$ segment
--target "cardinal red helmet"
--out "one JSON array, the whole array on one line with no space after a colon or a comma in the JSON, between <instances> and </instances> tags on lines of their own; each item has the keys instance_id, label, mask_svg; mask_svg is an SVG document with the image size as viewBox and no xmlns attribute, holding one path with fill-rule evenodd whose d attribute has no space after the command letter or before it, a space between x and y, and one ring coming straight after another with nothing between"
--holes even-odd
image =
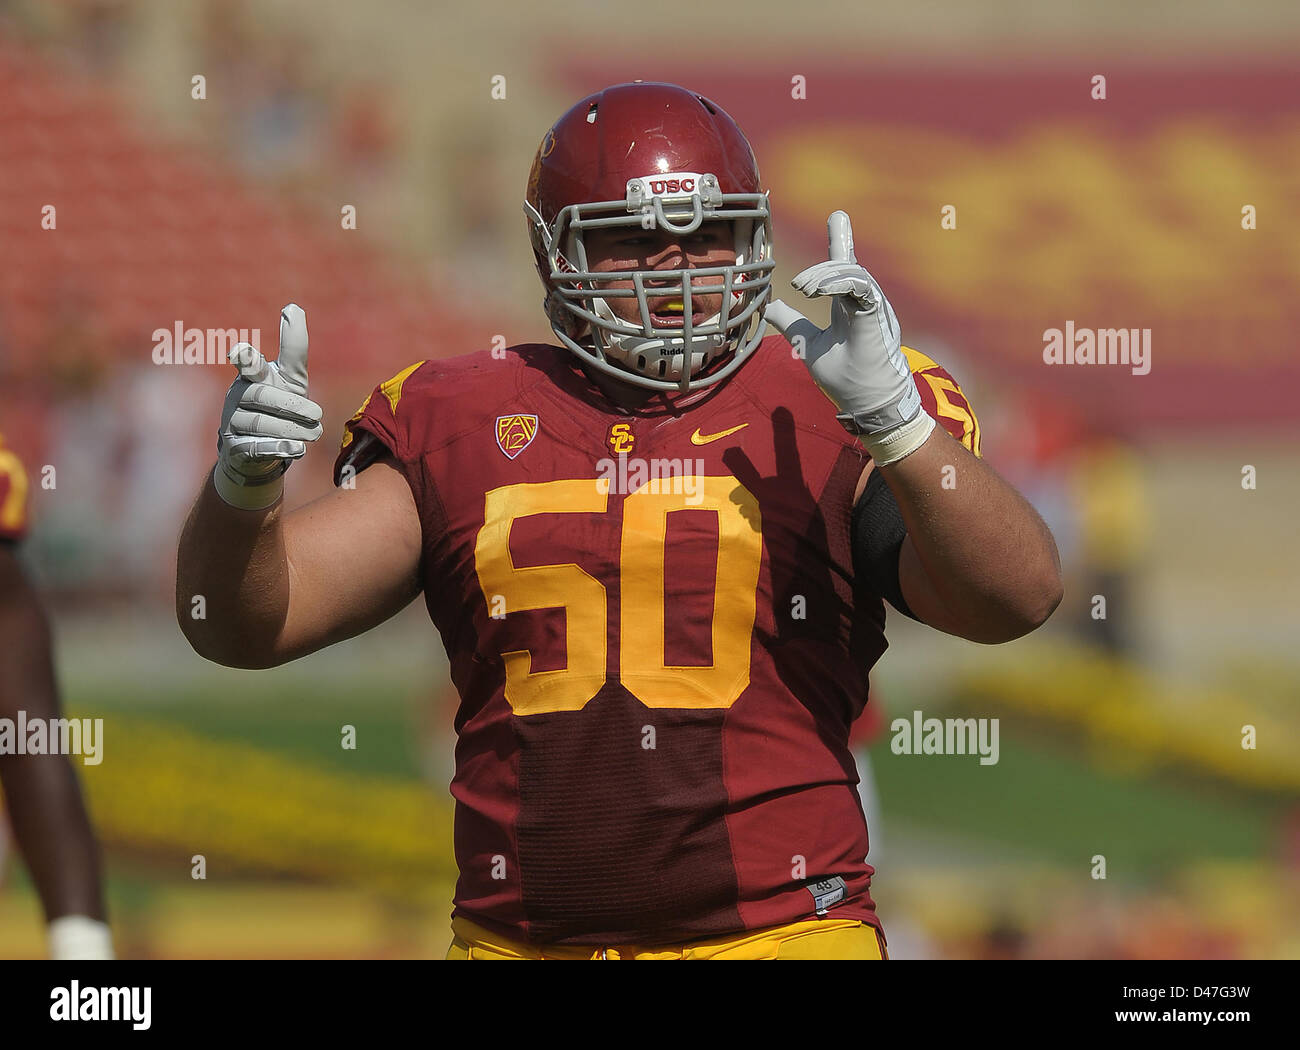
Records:
<instances>
[{"instance_id":1,"label":"cardinal red helmet","mask_svg":"<svg viewBox=\"0 0 1300 1050\"><path fill-rule=\"evenodd\" d=\"M694 389L724 380L746 360L764 336L762 309L769 296L772 268L770 214L752 148L735 122L711 100L673 84L636 82L609 87L578 102L546 133L532 165L524 207L537 267L546 291L545 311L563 345L593 368L635 385L661 390ZM730 222L735 248L735 264L674 270L590 271L583 237L585 229L627 226L690 235L706 222ZM653 320L645 289L651 280L654 297L681 296L682 325L668 328ZM637 299L641 323L619 319L605 300L616 296ZM696 319L691 308L692 297L719 293L722 305L713 317ZM709 370L710 363L730 352L733 358L720 368ZM631 282L628 288L597 287L596 282Z\"/></svg>"}]
</instances>

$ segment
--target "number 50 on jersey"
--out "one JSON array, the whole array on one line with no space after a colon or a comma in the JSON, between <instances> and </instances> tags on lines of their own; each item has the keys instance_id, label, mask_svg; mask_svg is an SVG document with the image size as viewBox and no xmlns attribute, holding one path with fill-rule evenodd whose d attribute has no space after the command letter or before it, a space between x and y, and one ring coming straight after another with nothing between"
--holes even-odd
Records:
<instances>
[{"instance_id":1,"label":"number 50 on jersey","mask_svg":"<svg viewBox=\"0 0 1300 1050\"><path fill-rule=\"evenodd\" d=\"M690 502L673 479L656 479L624 498L618 564L620 605L619 682L649 708L709 709L730 707L749 685L751 644L762 552L761 517L757 499L732 476L695 477ZM510 550L511 529L517 519L538 514L609 514L609 480L590 478L507 485L485 493L485 521L475 544L475 567L489 610L496 596L504 600L506 613L545 609L564 609L567 664L562 669L532 671L533 655L526 647L501 652L506 674L505 697L517 716L580 710L606 685L610 660L608 640L608 592L605 584L573 562L515 567ZM711 632L712 664L707 666L668 665L665 658L665 553L670 513L687 510L712 512L716 517L717 540Z\"/></svg>"}]
</instances>

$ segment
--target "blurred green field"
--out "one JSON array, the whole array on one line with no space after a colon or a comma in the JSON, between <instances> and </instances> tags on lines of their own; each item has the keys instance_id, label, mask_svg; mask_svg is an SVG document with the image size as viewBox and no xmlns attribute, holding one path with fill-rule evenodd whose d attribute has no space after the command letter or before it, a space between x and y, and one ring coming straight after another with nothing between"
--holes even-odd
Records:
<instances>
[{"instance_id":1,"label":"blurred green field","mask_svg":"<svg viewBox=\"0 0 1300 1050\"><path fill-rule=\"evenodd\" d=\"M412 779L419 777L419 748L415 742L413 713L398 682L377 686L370 676L316 682L286 695L279 682L248 673L237 691L209 679L169 688L167 706L140 702L138 692L120 687L71 698L83 715L106 711L137 715L161 725L177 726L214 739L240 741L328 769ZM340 746L341 726L356 727L357 748L345 749Z\"/></svg>"},{"instance_id":2,"label":"blurred green field","mask_svg":"<svg viewBox=\"0 0 1300 1050\"><path fill-rule=\"evenodd\" d=\"M1105 854L1112 877L1146 878L1182 864L1209 860L1266 858L1275 847L1280 823L1288 808L1278 800L1225 795L1208 786L1191 787L1124 772L1099 770L1053 741L1029 736L1002 737L999 763L972 775L977 758L941 755L927 760L891 754L887 740L871 751L889 820L981 841L992 858L1000 846L1036 859L1068 865L1087 866L1093 853Z\"/></svg>"}]
</instances>

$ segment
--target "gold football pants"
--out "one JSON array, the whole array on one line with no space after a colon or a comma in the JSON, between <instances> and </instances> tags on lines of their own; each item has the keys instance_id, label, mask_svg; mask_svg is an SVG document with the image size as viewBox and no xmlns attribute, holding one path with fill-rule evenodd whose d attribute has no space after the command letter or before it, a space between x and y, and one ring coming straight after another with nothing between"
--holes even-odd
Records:
<instances>
[{"instance_id":1,"label":"gold football pants","mask_svg":"<svg viewBox=\"0 0 1300 1050\"><path fill-rule=\"evenodd\" d=\"M693 960L716 959L753 960L818 959L888 959L883 938L873 926L856 920L813 920L670 947L623 945L599 947L531 945L510 941L460 917L453 919L454 938L446 956L450 960Z\"/></svg>"}]
</instances>

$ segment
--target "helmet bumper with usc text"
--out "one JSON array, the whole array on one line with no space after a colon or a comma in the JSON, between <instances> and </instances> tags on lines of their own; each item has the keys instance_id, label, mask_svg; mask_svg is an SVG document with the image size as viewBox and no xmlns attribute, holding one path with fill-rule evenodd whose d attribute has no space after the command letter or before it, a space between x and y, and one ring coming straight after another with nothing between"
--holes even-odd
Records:
<instances>
[{"instance_id":1,"label":"helmet bumper with usc text","mask_svg":"<svg viewBox=\"0 0 1300 1050\"><path fill-rule=\"evenodd\" d=\"M751 147L733 120L711 101L675 85L635 83L608 88L577 103L549 130L535 158L524 207L539 274L547 293L545 309L560 342L593 369L634 385L656 390L691 390L717 383L739 369L765 335L763 308L769 297L773 266L770 214ZM659 231L685 239L709 223L727 223L735 260L724 265L670 269L592 270L585 238L587 231L617 229ZM680 325L653 316L652 301L681 300ZM635 299L637 320L621 318L609 304L613 298ZM708 317L692 306L707 296L717 297L721 306ZM727 354L733 355L719 368L710 367Z\"/></svg>"}]
</instances>

